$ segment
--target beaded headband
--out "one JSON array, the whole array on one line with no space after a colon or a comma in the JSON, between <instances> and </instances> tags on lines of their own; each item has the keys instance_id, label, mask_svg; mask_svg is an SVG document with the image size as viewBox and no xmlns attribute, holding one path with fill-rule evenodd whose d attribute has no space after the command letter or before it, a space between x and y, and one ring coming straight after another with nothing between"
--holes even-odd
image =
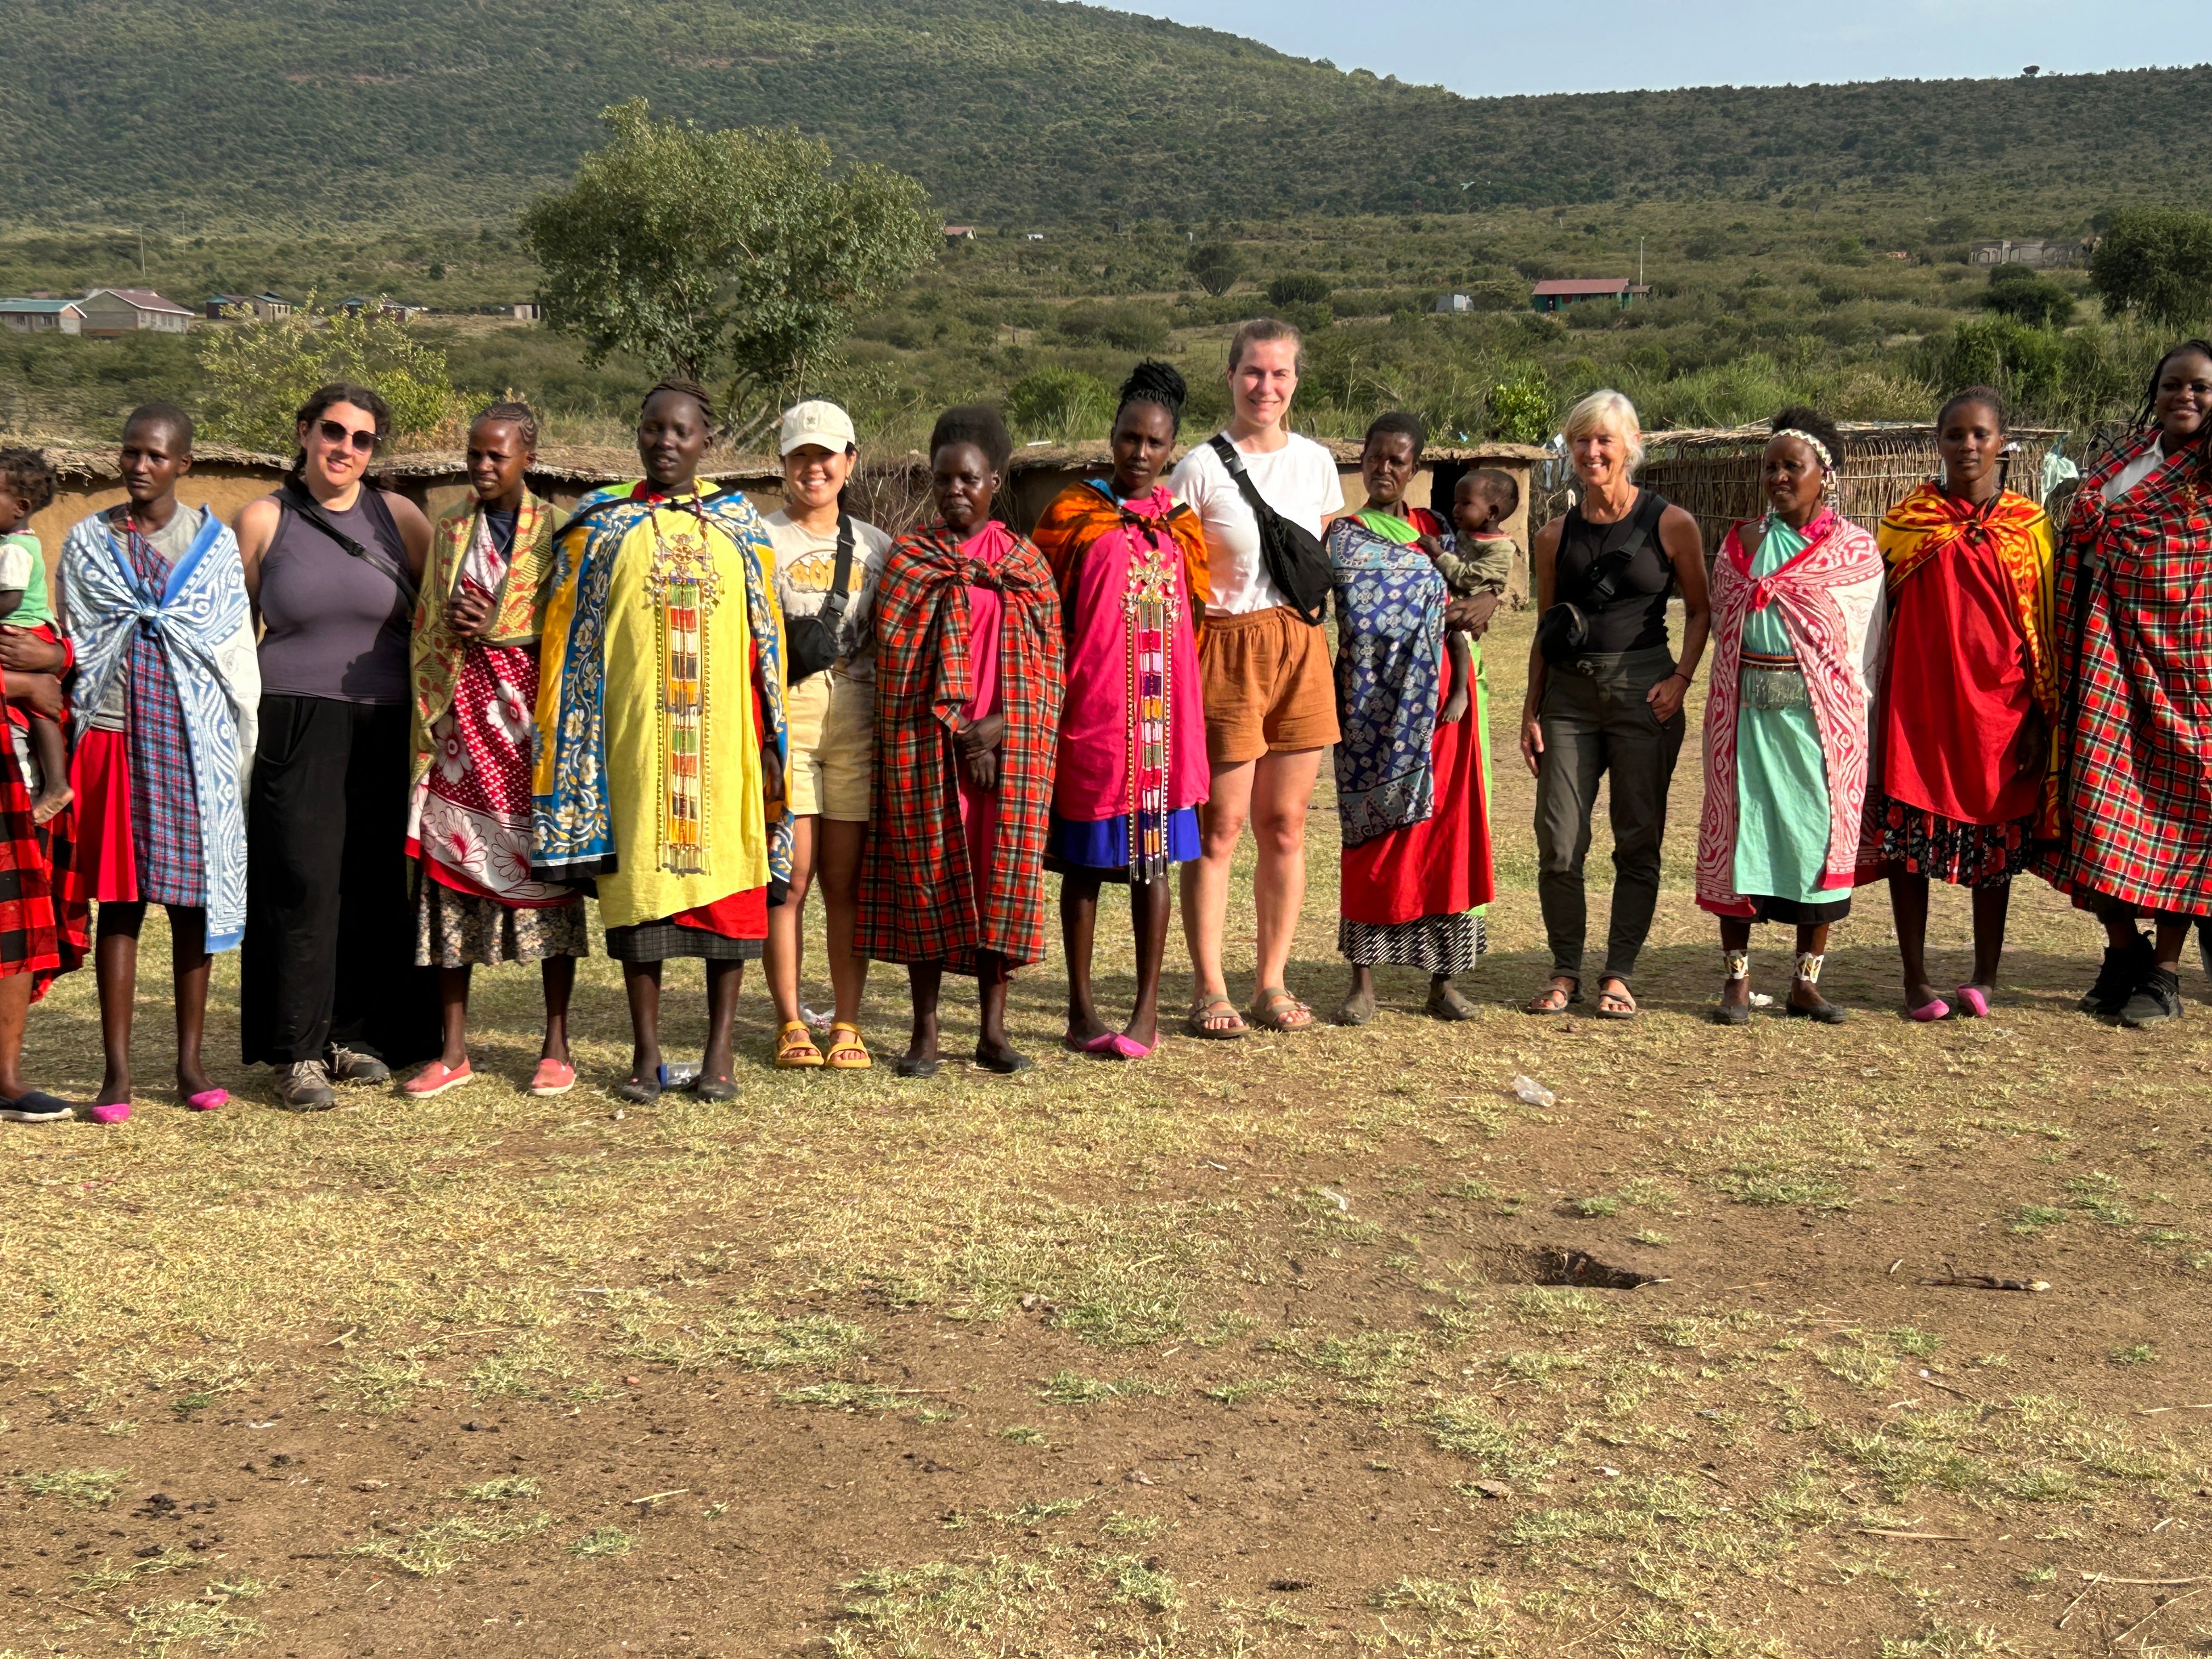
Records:
<instances>
[{"instance_id":1,"label":"beaded headband","mask_svg":"<svg viewBox=\"0 0 2212 1659\"><path fill-rule=\"evenodd\" d=\"M1819 461L1823 471L1833 471L1834 460L1828 448L1819 438L1802 429L1791 428L1776 430L1771 436L1775 438L1789 437L1801 441L1811 449Z\"/></svg>"}]
</instances>

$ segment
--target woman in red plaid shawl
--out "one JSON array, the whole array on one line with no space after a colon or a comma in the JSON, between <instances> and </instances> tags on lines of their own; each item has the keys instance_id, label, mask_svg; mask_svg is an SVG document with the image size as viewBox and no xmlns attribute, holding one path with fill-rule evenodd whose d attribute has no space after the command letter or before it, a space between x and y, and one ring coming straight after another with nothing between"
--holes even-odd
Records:
<instances>
[{"instance_id":1,"label":"woman in red plaid shawl","mask_svg":"<svg viewBox=\"0 0 2212 1659\"><path fill-rule=\"evenodd\" d=\"M2080 1006L2142 1027L2179 1017L2179 960L2193 920L2212 914L2212 618L2204 598L2212 589L2212 341L2190 340L2167 352L2150 380L2140 433L2085 479L2072 501L2059 560L2058 611L2067 659L2075 665L2061 734L2063 753L2062 884L2105 923L2109 937L2102 971ZM2135 918L2147 911L2155 918L2155 939L2141 934Z\"/></svg>"},{"instance_id":2,"label":"woman in red plaid shawl","mask_svg":"<svg viewBox=\"0 0 2212 1659\"><path fill-rule=\"evenodd\" d=\"M1061 625L1054 578L1042 554L989 515L1012 452L1011 439L995 410L977 405L946 410L935 425L930 445L933 499L940 519L895 542L884 565L877 603L878 674L873 824L863 872L854 947L860 955L908 965L913 1013L911 1045L895 1067L900 1077L931 1076L939 1069L938 1012L942 974L973 974L979 981L982 1021L975 1060L988 1070L1011 1074L1034 1064L1011 1047L1004 1020L1010 971L1043 955L1043 866L1062 686Z\"/></svg>"}]
</instances>

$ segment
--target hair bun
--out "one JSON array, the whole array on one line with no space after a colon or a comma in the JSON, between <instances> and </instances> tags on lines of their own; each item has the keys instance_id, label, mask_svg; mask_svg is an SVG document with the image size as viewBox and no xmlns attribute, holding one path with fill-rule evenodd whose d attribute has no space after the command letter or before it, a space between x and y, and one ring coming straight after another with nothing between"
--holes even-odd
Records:
<instances>
[{"instance_id":1,"label":"hair bun","mask_svg":"<svg viewBox=\"0 0 2212 1659\"><path fill-rule=\"evenodd\" d=\"M1188 397L1188 385L1182 374L1170 364L1153 360L1144 360L1136 364L1121 387L1118 402L1124 405L1133 400L1159 402L1177 416Z\"/></svg>"}]
</instances>

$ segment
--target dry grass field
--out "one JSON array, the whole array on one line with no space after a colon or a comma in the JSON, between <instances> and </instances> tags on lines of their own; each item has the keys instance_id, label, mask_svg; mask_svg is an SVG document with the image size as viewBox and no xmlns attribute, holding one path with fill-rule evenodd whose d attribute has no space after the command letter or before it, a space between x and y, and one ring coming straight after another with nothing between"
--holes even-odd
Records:
<instances>
[{"instance_id":1,"label":"dry grass field","mask_svg":"<svg viewBox=\"0 0 2212 1659\"><path fill-rule=\"evenodd\" d=\"M1693 741L1676 790L1667 890L1632 1025L1519 1014L1543 966L1523 773L1501 757L1492 953L1468 984L1482 1018L1455 1027L1421 1018L1419 977L1388 974L1373 1025L1214 1045L1174 1037L1152 1061L1119 1068L1059 1049L1054 963L1017 981L1017 1030L1041 1063L1022 1079L780 1076L766 1066L766 1003L750 986L740 1097L622 1111L599 1093L628 1054L617 976L596 958L579 990L580 1088L556 1102L522 1092L536 1047L534 976L510 969L480 983L477 1085L422 1106L372 1091L321 1117L275 1113L257 1072L232 1109L200 1119L150 1088L125 1127L11 1128L0 1143L0 1654L13 1656L757 1656L1793 1655L2174 1655L2212 1650L2212 1400L2204 1291L2212 1279L2212 1012L2193 963L2178 1028L2129 1034L2072 1012L2094 963L2095 930L2036 883L2020 890L2007 985L1993 1018L1917 1028L1899 1020L1887 902L1877 890L1839 933L1825 988L1857 1012L1842 1028L1709 1026L1717 938L1686 890L1698 793ZM88 1099L100 1070L89 971L33 1010L32 1077ZM1322 811L1294 988L1333 1009L1334 819ZM149 949L138 1055L149 1084L167 1069L165 976ZM1503 745L1517 702L1525 618L1492 637ZM879 971L868 1018L879 1049L896 1050L904 986ZM699 1041L697 970L672 975L672 1053ZM234 1083L235 958L219 973L216 1069ZM1654 1283L1553 1283L1569 1251ZM1965 904L1942 896L1943 965L1964 976ZM1933 1282L1979 1275L2049 1284L2023 1293ZM1771 993L1787 974L1778 933L1754 970ZM1524 1072L1558 1092L1540 1111L1510 1092ZM1106 988L1127 995L1122 927Z\"/></svg>"}]
</instances>

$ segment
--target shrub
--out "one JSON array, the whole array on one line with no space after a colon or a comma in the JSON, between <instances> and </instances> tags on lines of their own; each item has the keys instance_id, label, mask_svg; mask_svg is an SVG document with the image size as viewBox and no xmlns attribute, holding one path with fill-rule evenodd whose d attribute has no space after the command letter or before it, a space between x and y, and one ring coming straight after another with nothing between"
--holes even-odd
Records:
<instances>
[{"instance_id":1,"label":"shrub","mask_svg":"<svg viewBox=\"0 0 2212 1659\"><path fill-rule=\"evenodd\" d=\"M2109 316L2136 309L2149 320L2173 327L2185 325L2212 314L2212 216L2172 209L2134 208L2117 212L2090 260L2090 280Z\"/></svg>"},{"instance_id":2,"label":"shrub","mask_svg":"<svg viewBox=\"0 0 2212 1659\"><path fill-rule=\"evenodd\" d=\"M1327 278L1314 273L1292 273L1277 277L1267 285L1267 293L1271 303L1279 307L1327 306L1334 296L1334 288Z\"/></svg>"},{"instance_id":3,"label":"shrub","mask_svg":"<svg viewBox=\"0 0 2212 1659\"><path fill-rule=\"evenodd\" d=\"M1531 362L1515 365L1507 376L1492 386L1487 398L1490 437L1503 441L1541 445L1550 436L1553 421L1553 405L1551 387L1540 367Z\"/></svg>"},{"instance_id":4,"label":"shrub","mask_svg":"<svg viewBox=\"0 0 2212 1659\"><path fill-rule=\"evenodd\" d=\"M1241 252L1233 245L1224 242L1210 242L1194 246L1187 258L1187 270L1205 292L1217 297L1227 293L1245 270L1245 260Z\"/></svg>"},{"instance_id":5,"label":"shrub","mask_svg":"<svg viewBox=\"0 0 2212 1659\"><path fill-rule=\"evenodd\" d=\"M1152 310L1139 305L1124 303L1113 305L1078 304L1065 310L1057 319L1057 331L1069 338L1087 343L1099 343L1121 351L1141 353L1157 350L1166 343L1170 331L1167 321Z\"/></svg>"},{"instance_id":6,"label":"shrub","mask_svg":"<svg viewBox=\"0 0 2212 1659\"><path fill-rule=\"evenodd\" d=\"M461 416L444 353L415 338L404 321L365 308L356 315L312 315L313 296L289 316L275 320L243 322L205 336L199 354L207 387L204 400L208 435L276 453L291 449L295 440L294 414L317 387L342 379L367 386L383 396L392 410L392 436L401 438L432 434Z\"/></svg>"},{"instance_id":7,"label":"shrub","mask_svg":"<svg viewBox=\"0 0 2212 1659\"><path fill-rule=\"evenodd\" d=\"M2070 321L2077 306L2074 295L2063 284L2024 266L2004 265L1993 270L1988 291L1982 296L1981 304L1985 308L2022 324L2036 327L2055 327Z\"/></svg>"},{"instance_id":8,"label":"shrub","mask_svg":"<svg viewBox=\"0 0 2212 1659\"><path fill-rule=\"evenodd\" d=\"M1010 389L1006 411L1021 436L1068 441L1101 431L1112 416L1112 392L1101 380L1080 371L1048 366L1029 372Z\"/></svg>"}]
</instances>

